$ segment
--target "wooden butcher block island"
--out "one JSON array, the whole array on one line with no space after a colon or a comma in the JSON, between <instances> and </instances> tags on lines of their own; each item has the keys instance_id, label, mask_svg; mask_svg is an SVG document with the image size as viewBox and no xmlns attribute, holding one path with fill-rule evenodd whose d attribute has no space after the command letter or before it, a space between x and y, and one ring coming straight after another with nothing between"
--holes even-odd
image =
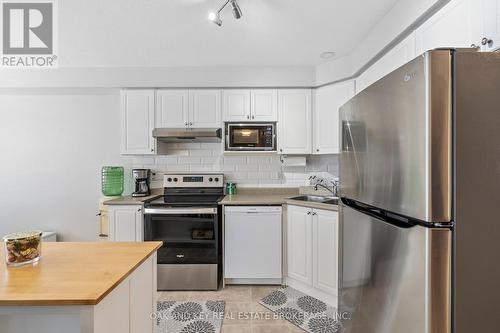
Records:
<instances>
[{"instance_id":1,"label":"wooden butcher block island","mask_svg":"<svg viewBox=\"0 0 500 333\"><path fill-rule=\"evenodd\" d=\"M18 267L9 267L0 262L0 332L24 332L33 331L39 333L59 331L63 332L153 332L151 313L155 310L156 300L156 252L162 242L146 242L50 243L42 243L42 257L37 264ZM4 258L3 243L0 252L0 257Z\"/></svg>"}]
</instances>

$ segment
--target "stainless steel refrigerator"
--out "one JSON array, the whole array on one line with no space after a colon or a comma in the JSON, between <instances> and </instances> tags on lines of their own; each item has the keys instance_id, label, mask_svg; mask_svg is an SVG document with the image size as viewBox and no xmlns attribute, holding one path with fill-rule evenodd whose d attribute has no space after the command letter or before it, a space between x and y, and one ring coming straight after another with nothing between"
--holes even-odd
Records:
<instances>
[{"instance_id":1,"label":"stainless steel refrigerator","mask_svg":"<svg viewBox=\"0 0 500 333\"><path fill-rule=\"evenodd\" d=\"M343 313L345 333L431 333L500 332L500 54L443 49L425 53L376 82L357 95L341 108L340 195L342 199L340 218L341 252L339 311Z\"/></svg>"}]
</instances>

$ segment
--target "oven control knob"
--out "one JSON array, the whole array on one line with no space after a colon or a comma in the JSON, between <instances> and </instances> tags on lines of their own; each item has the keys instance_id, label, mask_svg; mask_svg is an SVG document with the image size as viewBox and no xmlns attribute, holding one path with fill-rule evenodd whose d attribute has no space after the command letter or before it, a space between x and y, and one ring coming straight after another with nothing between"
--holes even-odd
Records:
<instances>
[{"instance_id":1,"label":"oven control knob","mask_svg":"<svg viewBox=\"0 0 500 333\"><path fill-rule=\"evenodd\" d=\"M175 178L173 179L175 183L176 182L178 181L178 178Z\"/></svg>"},{"instance_id":2,"label":"oven control knob","mask_svg":"<svg viewBox=\"0 0 500 333\"><path fill-rule=\"evenodd\" d=\"M173 179L169 177L167 180L169 182L173 181L171 180Z\"/></svg>"},{"instance_id":3,"label":"oven control knob","mask_svg":"<svg viewBox=\"0 0 500 333\"><path fill-rule=\"evenodd\" d=\"M210 177L208 180L210 181L208 182L212 182L213 180L214 179Z\"/></svg>"},{"instance_id":4,"label":"oven control knob","mask_svg":"<svg viewBox=\"0 0 500 333\"><path fill-rule=\"evenodd\" d=\"M215 182L218 182L219 180L220 179L216 177L215 180Z\"/></svg>"}]
</instances>

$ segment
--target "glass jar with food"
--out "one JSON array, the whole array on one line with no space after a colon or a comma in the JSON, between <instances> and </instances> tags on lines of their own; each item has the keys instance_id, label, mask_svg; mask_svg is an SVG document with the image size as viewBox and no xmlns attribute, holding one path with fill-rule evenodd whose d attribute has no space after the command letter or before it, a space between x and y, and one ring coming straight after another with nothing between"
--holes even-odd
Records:
<instances>
[{"instance_id":1,"label":"glass jar with food","mask_svg":"<svg viewBox=\"0 0 500 333\"><path fill-rule=\"evenodd\" d=\"M5 248L6 263L10 266L18 266L33 263L38 261L41 255L41 241L42 231L30 231L28 232L22 232L10 234L3 237Z\"/></svg>"}]
</instances>

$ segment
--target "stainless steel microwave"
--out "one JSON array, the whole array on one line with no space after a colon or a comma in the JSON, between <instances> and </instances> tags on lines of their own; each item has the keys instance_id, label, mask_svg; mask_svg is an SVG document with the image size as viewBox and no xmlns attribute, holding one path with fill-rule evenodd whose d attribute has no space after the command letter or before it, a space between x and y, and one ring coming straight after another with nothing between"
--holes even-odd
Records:
<instances>
[{"instance_id":1,"label":"stainless steel microwave","mask_svg":"<svg viewBox=\"0 0 500 333\"><path fill-rule=\"evenodd\" d=\"M276 123L234 123L228 122L225 126L225 151L276 151Z\"/></svg>"}]
</instances>

